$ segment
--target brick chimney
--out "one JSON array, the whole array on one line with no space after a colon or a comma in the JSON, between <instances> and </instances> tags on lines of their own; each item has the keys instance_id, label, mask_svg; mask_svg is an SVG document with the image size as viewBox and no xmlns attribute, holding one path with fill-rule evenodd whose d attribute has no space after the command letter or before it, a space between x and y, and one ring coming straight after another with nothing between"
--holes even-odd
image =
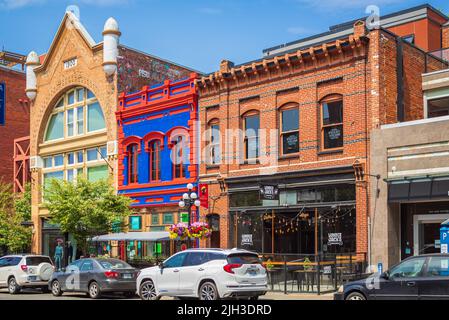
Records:
<instances>
[{"instance_id":1,"label":"brick chimney","mask_svg":"<svg viewBox=\"0 0 449 320\"><path fill-rule=\"evenodd\" d=\"M447 22L442 28L442 45L443 49L449 48L449 22Z\"/></svg>"},{"instance_id":2,"label":"brick chimney","mask_svg":"<svg viewBox=\"0 0 449 320\"><path fill-rule=\"evenodd\" d=\"M361 37L366 35L366 31L367 31L365 22L361 20L358 20L354 25L354 37L357 38Z\"/></svg>"},{"instance_id":3,"label":"brick chimney","mask_svg":"<svg viewBox=\"0 0 449 320\"><path fill-rule=\"evenodd\" d=\"M229 73L234 66L234 63L230 61L226 60L222 60L222 62L220 64L220 72L223 73Z\"/></svg>"}]
</instances>

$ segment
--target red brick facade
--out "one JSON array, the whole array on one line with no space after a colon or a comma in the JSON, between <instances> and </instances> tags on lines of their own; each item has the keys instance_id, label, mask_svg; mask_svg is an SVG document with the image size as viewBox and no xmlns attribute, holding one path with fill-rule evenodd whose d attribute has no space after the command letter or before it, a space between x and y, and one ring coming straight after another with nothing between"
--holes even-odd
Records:
<instances>
[{"instance_id":1,"label":"red brick facade","mask_svg":"<svg viewBox=\"0 0 449 320\"><path fill-rule=\"evenodd\" d=\"M354 165L362 168L363 172L369 172L370 130L382 124L397 122L398 74L397 53L398 39L391 32L383 30L366 31L363 23L357 22L354 34L345 39L290 53L235 67L229 61L223 61L220 70L199 80L201 132L205 132L210 122L219 123L221 137L225 136L225 129L243 128L243 116L249 112L260 113L260 129L280 129L279 108L290 105L299 105L299 129L300 153L290 156L281 156L276 143L269 144L266 150L262 149L261 154L274 154L277 161L275 166L276 174L293 173L305 176L314 171L319 176L323 170L353 170ZM209 183L209 210L202 209L201 214L204 218L209 214L220 214L220 242L222 247L233 247L239 244L230 242L229 237L231 228L229 214L229 196L220 187L218 180L240 177L250 179L261 174L262 165L233 163L212 166L202 162L200 166L200 182ZM444 67L437 60L427 59L423 50L404 42L402 52L404 64L403 74L404 110L406 120L422 118L422 107L421 74L428 68L436 69ZM343 96L343 118L344 148L330 151L323 150L321 131L321 100L332 95ZM368 175L356 181L356 252L365 254L368 249L368 212L369 204ZM220 142L222 159L236 155L225 152L229 140ZM203 138L202 150L208 145Z\"/></svg>"},{"instance_id":2,"label":"red brick facade","mask_svg":"<svg viewBox=\"0 0 449 320\"><path fill-rule=\"evenodd\" d=\"M449 23L442 28L442 48L446 49L449 48Z\"/></svg>"},{"instance_id":3,"label":"red brick facade","mask_svg":"<svg viewBox=\"0 0 449 320\"><path fill-rule=\"evenodd\" d=\"M4 126L0 124L0 179L6 183L13 184L14 170L13 171L14 140L29 135L30 129L29 123L30 119L30 113L28 101L25 94L25 74L22 72L2 67L0 67L0 82L5 83L6 91L5 101L6 99L5 112L6 117Z\"/></svg>"}]
</instances>

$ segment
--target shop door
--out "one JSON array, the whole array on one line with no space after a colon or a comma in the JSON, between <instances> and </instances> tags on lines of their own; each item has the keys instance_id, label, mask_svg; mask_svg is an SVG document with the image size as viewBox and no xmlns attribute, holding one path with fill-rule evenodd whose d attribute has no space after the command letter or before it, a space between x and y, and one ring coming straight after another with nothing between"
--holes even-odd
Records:
<instances>
[{"instance_id":1,"label":"shop door","mask_svg":"<svg viewBox=\"0 0 449 320\"><path fill-rule=\"evenodd\" d=\"M414 255L430 254L435 253L440 253L440 233L441 223L449 219L449 215L445 214L440 215L416 215L414 218Z\"/></svg>"}]
</instances>

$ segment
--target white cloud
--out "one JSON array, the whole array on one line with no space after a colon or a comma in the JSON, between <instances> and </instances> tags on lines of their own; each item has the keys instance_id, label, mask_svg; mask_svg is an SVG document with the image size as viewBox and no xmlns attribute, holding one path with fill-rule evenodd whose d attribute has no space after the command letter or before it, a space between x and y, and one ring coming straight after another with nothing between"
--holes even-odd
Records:
<instances>
[{"instance_id":1,"label":"white cloud","mask_svg":"<svg viewBox=\"0 0 449 320\"><path fill-rule=\"evenodd\" d=\"M28 6L37 4L41 4L45 2L45 0L0 0L0 9L16 9Z\"/></svg>"}]
</instances>

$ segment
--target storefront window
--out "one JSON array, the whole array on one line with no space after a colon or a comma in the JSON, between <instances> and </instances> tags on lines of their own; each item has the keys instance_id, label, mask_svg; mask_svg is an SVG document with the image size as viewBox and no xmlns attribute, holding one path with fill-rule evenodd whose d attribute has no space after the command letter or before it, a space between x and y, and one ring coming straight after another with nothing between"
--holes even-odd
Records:
<instances>
[{"instance_id":1,"label":"storefront window","mask_svg":"<svg viewBox=\"0 0 449 320\"><path fill-rule=\"evenodd\" d=\"M260 198L259 192L258 190L256 191L244 192L234 193L230 195L230 207L244 207L261 206L262 202Z\"/></svg>"},{"instance_id":2,"label":"storefront window","mask_svg":"<svg viewBox=\"0 0 449 320\"><path fill-rule=\"evenodd\" d=\"M108 166L99 166L95 167L91 167L87 169L88 175L88 180L93 182L108 178L109 170L108 171Z\"/></svg>"}]
</instances>

